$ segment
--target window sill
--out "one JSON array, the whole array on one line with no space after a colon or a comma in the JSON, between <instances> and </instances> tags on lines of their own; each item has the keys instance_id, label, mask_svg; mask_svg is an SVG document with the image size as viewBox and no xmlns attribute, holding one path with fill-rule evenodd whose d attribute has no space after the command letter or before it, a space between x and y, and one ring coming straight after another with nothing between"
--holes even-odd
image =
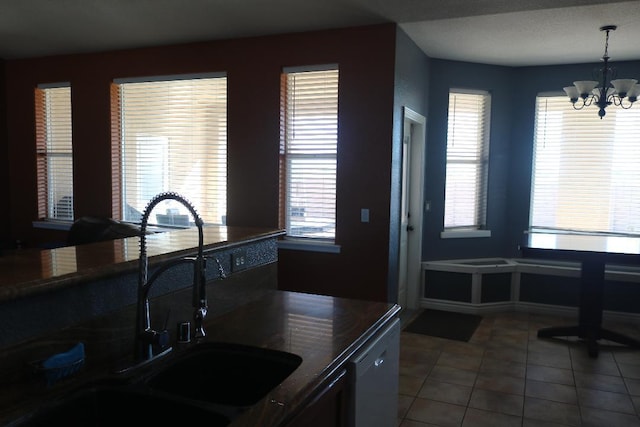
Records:
<instances>
[{"instance_id":1,"label":"window sill","mask_svg":"<svg viewBox=\"0 0 640 427\"><path fill-rule=\"evenodd\" d=\"M70 230L71 226L72 226L73 222L69 221L49 220L40 220L38 221L33 221L32 224L34 228L45 229L57 230L66 231Z\"/></svg>"},{"instance_id":2,"label":"window sill","mask_svg":"<svg viewBox=\"0 0 640 427\"><path fill-rule=\"evenodd\" d=\"M461 230L459 231L444 231L439 234L442 239L461 238L482 238L491 237L491 230Z\"/></svg>"},{"instance_id":3,"label":"window sill","mask_svg":"<svg viewBox=\"0 0 640 427\"><path fill-rule=\"evenodd\" d=\"M331 253L340 253L341 247L333 243L328 243L313 241L306 241L290 239L278 240L278 249L286 249L304 251L318 252Z\"/></svg>"}]
</instances>

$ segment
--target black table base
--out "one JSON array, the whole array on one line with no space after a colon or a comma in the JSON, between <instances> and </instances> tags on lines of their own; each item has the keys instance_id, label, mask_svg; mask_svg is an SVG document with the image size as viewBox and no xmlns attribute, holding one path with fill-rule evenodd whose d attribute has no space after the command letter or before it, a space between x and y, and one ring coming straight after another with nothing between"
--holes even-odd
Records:
<instances>
[{"instance_id":1,"label":"black table base","mask_svg":"<svg viewBox=\"0 0 640 427\"><path fill-rule=\"evenodd\" d=\"M524 244L519 247L524 257L558 260L577 261L581 263L581 275L578 325L543 328L538 331L538 337L544 338L559 337L577 337L585 341L590 357L598 357L598 340L604 339L633 348L640 348L640 341L616 332L601 328L602 321L605 279L605 264L640 265L640 238L633 236L616 236L614 241L610 235L560 234L528 233Z\"/></svg>"},{"instance_id":2,"label":"black table base","mask_svg":"<svg viewBox=\"0 0 640 427\"><path fill-rule=\"evenodd\" d=\"M640 348L640 341L616 332L601 328L588 328L577 326L568 326L566 327L551 327L538 330L537 336L541 338L568 337L577 337L584 340L586 344L589 356L594 358L598 356L598 339L604 339L633 348Z\"/></svg>"},{"instance_id":3,"label":"black table base","mask_svg":"<svg viewBox=\"0 0 640 427\"><path fill-rule=\"evenodd\" d=\"M603 339L634 348L640 348L640 341L616 332L601 328L603 307L605 264L602 260L595 256L584 256L581 267L581 287L579 317L579 324L575 326L542 328L538 332L538 337L548 338L555 337L577 337L584 340L590 357L598 357L598 340Z\"/></svg>"}]
</instances>

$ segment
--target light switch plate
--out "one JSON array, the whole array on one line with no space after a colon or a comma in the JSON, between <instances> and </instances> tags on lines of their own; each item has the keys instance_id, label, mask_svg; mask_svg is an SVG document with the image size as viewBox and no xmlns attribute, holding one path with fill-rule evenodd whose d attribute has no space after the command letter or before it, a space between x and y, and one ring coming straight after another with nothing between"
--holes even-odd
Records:
<instances>
[{"instance_id":1,"label":"light switch plate","mask_svg":"<svg viewBox=\"0 0 640 427\"><path fill-rule=\"evenodd\" d=\"M369 221L369 209L365 208L362 208L361 211L361 222L366 223L370 222Z\"/></svg>"}]
</instances>

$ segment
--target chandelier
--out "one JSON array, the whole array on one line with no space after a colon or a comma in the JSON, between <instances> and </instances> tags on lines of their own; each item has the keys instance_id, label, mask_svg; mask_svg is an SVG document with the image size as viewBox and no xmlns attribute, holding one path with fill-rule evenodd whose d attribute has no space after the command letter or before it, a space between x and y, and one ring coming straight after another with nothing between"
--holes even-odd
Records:
<instances>
[{"instance_id":1,"label":"chandelier","mask_svg":"<svg viewBox=\"0 0 640 427\"><path fill-rule=\"evenodd\" d=\"M600 31L606 31L606 38L604 54L602 58L603 66L599 69L594 70L593 76L596 80L575 81L573 86L564 87L564 89L575 109L580 110L585 107L595 104L599 109L598 114L602 120L606 113L605 108L612 104L626 109L630 108L640 95L640 86L635 79L612 79L616 77L616 70L609 66L608 46L609 42L609 33L616 30L618 26L612 25L600 27Z\"/></svg>"}]
</instances>

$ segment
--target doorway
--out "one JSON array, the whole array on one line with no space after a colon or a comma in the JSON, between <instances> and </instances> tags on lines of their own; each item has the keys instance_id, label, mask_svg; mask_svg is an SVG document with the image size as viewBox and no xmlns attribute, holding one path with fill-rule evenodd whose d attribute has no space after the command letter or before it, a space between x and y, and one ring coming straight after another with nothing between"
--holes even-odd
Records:
<instances>
[{"instance_id":1,"label":"doorway","mask_svg":"<svg viewBox=\"0 0 640 427\"><path fill-rule=\"evenodd\" d=\"M422 243L423 202L426 118L405 106L403 112L403 121L401 213L398 281L398 304L409 309L414 309L418 308L421 273Z\"/></svg>"}]
</instances>

